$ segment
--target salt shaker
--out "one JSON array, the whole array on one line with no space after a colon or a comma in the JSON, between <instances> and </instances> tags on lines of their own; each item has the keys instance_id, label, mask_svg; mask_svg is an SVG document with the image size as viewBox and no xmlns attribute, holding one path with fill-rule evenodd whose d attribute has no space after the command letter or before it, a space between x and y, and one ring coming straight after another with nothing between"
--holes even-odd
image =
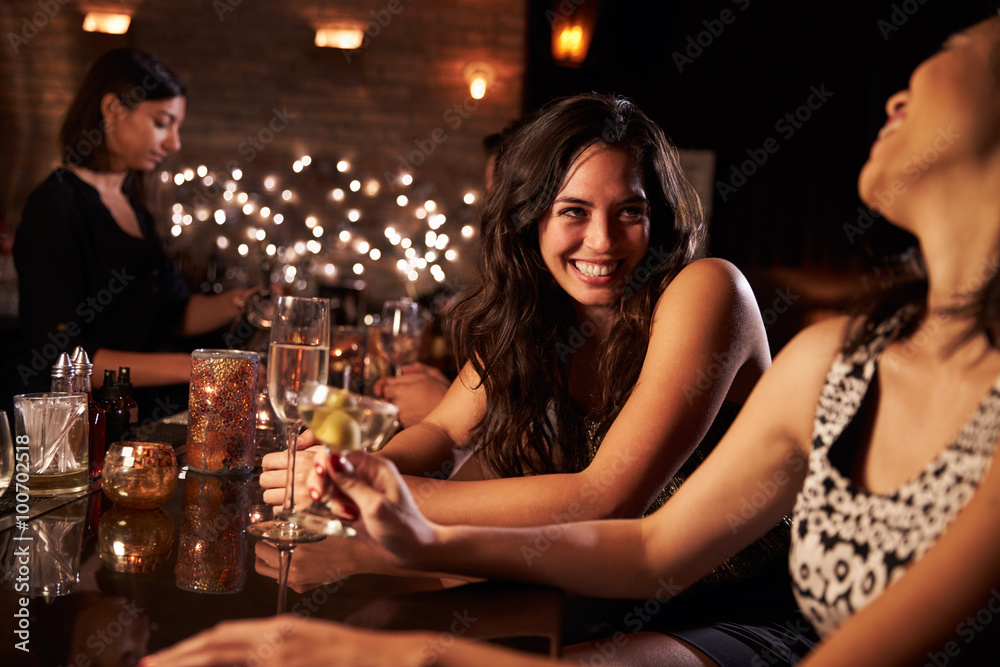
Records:
<instances>
[{"instance_id":1,"label":"salt shaker","mask_svg":"<svg viewBox=\"0 0 1000 667\"><path fill-rule=\"evenodd\" d=\"M72 392L73 366L70 357L67 353L62 353L52 367L50 392L63 392L68 393Z\"/></svg>"}]
</instances>

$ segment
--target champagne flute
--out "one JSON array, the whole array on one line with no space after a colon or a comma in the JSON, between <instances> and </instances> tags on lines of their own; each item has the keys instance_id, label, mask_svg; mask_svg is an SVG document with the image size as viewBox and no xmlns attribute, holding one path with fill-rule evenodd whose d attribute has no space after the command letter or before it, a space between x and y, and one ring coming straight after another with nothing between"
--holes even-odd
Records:
<instances>
[{"instance_id":1,"label":"champagne flute","mask_svg":"<svg viewBox=\"0 0 1000 667\"><path fill-rule=\"evenodd\" d=\"M284 503L275 519L252 524L248 529L251 534L276 544L280 548L292 548L298 543L320 541L325 534L304 527L294 520L294 480L297 436L303 422L298 407L302 386L308 382L326 383L329 370L329 350L330 316L328 300L286 296L278 298L271 330L268 358L268 389L271 402L277 415L284 422L288 457Z\"/></svg>"},{"instance_id":2,"label":"champagne flute","mask_svg":"<svg viewBox=\"0 0 1000 667\"><path fill-rule=\"evenodd\" d=\"M402 366L408 363L412 363L418 360L421 338L423 327L420 317L418 304L410 299L406 298L396 301L386 301L383 307L380 324L382 332L383 346L392 366L394 374L400 375Z\"/></svg>"},{"instance_id":3,"label":"champagne flute","mask_svg":"<svg viewBox=\"0 0 1000 667\"><path fill-rule=\"evenodd\" d=\"M324 447L323 455L328 457L335 452L341 454L357 449L374 452L387 442L398 426L398 408L390 403L319 383L307 383L301 390L299 406L300 413L309 425L317 439ZM295 519L299 524L327 535L351 537L356 536L356 530L335 517L327 503L316 500L305 509L296 512Z\"/></svg>"}]
</instances>

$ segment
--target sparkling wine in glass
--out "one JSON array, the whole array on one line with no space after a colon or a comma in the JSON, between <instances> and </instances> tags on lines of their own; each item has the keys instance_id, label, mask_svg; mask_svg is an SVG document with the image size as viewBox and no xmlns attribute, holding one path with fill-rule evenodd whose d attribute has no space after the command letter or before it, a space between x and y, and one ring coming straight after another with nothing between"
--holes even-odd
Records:
<instances>
[{"instance_id":1,"label":"sparkling wine in glass","mask_svg":"<svg viewBox=\"0 0 1000 667\"><path fill-rule=\"evenodd\" d=\"M388 301L384 304L380 322L383 347L391 363L395 374L400 376L402 365L418 361L423 329L423 323L420 316L418 304L410 299L402 299L397 301Z\"/></svg>"},{"instance_id":2,"label":"sparkling wine in glass","mask_svg":"<svg viewBox=\"0 0 1000 667\"><path fill-rule=\"evenodd\" d=\"M319 383L310 383L303 386L299 404L300 412L318 440L323 444L325 457L335 453L343 454L356 449L375 451L387 442L398 426L398 408L390 403ZM330 508L325 502L315 501L303 510L296 512L295 519L299 524L326 535L353 537L357 531L334 516Z\"/></svg>"},{"instance_id":3,"label":"sparkling wine in glass","mask_svg":"<svg viewBox=\"0 0 1000 667\"><path fill-rule=\"evenodd\" d=\"M277 416L284 422L288 458L284 504L276 518L251 525L247 530L252 534L275 544L280 548L292 548L297 543L317 541L325 538L324 534L304 527L294 520L294 478L297 437L302 424L299 408L300 393L307 382L325 383L328 378L330 321L328 300L287 296L277 298L274 319L272 324L267 362L269 396Z\"/></svg>"}]
</instances>

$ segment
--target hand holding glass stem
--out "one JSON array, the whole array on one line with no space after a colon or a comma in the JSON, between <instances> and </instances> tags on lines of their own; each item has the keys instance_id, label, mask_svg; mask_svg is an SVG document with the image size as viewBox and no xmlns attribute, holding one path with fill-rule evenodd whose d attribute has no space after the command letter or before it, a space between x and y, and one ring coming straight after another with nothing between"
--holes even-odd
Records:
<instances>
[{"instance_id":1,"label":"hand holding glass stem","mask_svg":"<svg viewBox=\"0 0 1000 667\"><path fill-rule=\"evenodd\" d=\"M324 449L320 459L329 463L332 457L358 450L374 451L387 441L398 425L398 409L392 404L318 383L309 383L303 386L299 405L300 413ZM355 529L346 525L334 515L330 494L313 493L311 505L297 514L297 520L312 530L316 530L328 535L352 537L357 534Z\"/></svg>"}]
</instances>

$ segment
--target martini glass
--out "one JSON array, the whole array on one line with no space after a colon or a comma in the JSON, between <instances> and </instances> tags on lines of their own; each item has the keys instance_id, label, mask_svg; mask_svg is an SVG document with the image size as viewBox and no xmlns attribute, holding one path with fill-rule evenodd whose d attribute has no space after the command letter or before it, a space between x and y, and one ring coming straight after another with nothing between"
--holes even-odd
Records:
<instances>
[{"instance_id":1,"label":"martini glass","mask_svg":"<svg viewBox=\"0 0 1000 667\"><path fill-rule=\"evenodd\" d=\"M370 452L378 450L391 436L398 426L398 407L390 403L319 383L308 383L303 386L299 401L299 410L304 420L312 425L322 424L331 418L339 426L334 429L322 428L314 429L313 433L324 447L324 455L328 457L334 453L344 454L355 449L359 449ZM320 534L354 538L356 530L335 516L326 502L316 501L293 515L296 523Z\"/></svg>"}]
</instances>

